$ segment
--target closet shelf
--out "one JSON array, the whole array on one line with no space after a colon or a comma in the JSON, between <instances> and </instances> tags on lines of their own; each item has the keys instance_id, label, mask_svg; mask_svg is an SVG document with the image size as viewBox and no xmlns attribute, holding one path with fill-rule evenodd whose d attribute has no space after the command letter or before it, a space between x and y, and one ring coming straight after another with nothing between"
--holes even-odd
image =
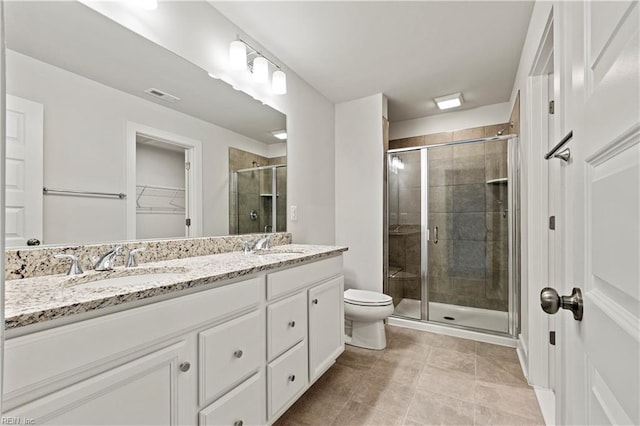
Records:
<instances>
[{"instance_id":1,"label":"closet shelf","mask_svg":"<svg viewBox=\"0 0 640 426\"><path fill-rule=\"evenodd\" d=\"M179 214L185 214L185 188L155 185L141 185L136 185L136 211L139 213Z\"/></svg>"}]
</instances>

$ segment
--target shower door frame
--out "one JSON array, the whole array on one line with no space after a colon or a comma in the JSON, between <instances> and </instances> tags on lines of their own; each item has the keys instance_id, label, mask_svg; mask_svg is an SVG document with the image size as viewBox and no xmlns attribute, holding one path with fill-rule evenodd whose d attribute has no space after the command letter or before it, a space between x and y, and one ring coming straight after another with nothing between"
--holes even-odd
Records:
<instances>
[{"instance_id":1,"label":"shower door frame","mask_svg":"<svg viewBox=\"0 0 640 426\"><path fill-rule=\"evenodd\" d=\"M421 319L392 315L392 317L421 322L501 336L516 338L520 330L520 294L521 290L520 273L520 161L518 136L510 134L500 136L474 139L437 144L387 150L385 156L386 168L388 172L390 158L395 154L413 151L420 151L421 165L421 221L420 226L421 244L421 268L420 275L421 297ZM509 267L508 280L508 294L507 333L468 326L438 322L429 320L429 298L428 261L430 237L428 207L429 188L428 183L428 148L442 147L500 140L507 140L507 145L508 219L508 263ZM388 295L389 291L388 263L389 259L388 243L389 223L388 219L390 213L389 180L387 179L385 191L386 195L385 214L387 224L384 237L384 290Z\"/></svg>"}]
</instances>

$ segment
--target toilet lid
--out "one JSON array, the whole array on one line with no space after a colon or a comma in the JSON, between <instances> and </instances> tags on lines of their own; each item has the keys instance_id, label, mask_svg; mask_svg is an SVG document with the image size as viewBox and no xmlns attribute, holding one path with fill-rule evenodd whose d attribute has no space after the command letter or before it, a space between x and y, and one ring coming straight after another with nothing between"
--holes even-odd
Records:
<instances>
[{"instance_id":1,"label":"toilet lid","mask_svg":"<svg viewBox=\"0 0 640 426\"><path fill-rule=\"evenodd\" d=\"M348 303L359 305L368 306L384 306L389 305L393 302L391 296L382 293L370 291L353 289L349 289L344 292L344 300Z\"/></svg>"}]
</instances>

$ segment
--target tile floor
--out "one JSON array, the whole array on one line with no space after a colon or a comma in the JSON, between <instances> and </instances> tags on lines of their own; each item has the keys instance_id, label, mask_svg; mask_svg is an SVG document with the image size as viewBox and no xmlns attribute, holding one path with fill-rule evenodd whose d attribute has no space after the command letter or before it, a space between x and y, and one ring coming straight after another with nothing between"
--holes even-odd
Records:
<instances>
[{"instance_id":1,"label":"tile floor","mask_svg":"<svg viewBox=\"0 0 640 426\"><path fill-rule=\"evenodd\" d=\"M387 348L382 351L371 351L349 346L336 362L277 422L275 426L335 425L412 425L544 425L533 389L527 385L514 349L387 325Z\"/></svg>"}]
</instances>

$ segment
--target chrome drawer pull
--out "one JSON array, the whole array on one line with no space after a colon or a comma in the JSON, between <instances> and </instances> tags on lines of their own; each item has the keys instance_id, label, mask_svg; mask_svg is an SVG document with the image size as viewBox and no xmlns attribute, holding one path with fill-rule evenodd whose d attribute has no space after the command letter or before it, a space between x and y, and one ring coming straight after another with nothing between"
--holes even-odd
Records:
<instances>
[{"instance_id":1,"label":"chrome drawer pull","mask_svg":"<svg viewBox=\"0 0 640 426\"><path fill-rule=\"evenodd\" d=\"M318 299L314 299L313 298L312 303L317 305L318 303Z\"/></svg>"},{"instance_id":2,"label":"chrome drawer pull","mask_svg":"<svg viewBox=\"0 0 640 426\"><path fill-rule=\"evenodd\" d=\"M237 358L241 358L243 355L243 351L241 350L237 350L234 352L234 356Z\"/></svg>"},{"instance_id":3,"label":"chrome drawer pull","mask_svg":"<svg viewBox=\"0 0 640 426\"><path fill-rule=\"evenodd\" d=\"M243 426L243 420L236 420L233 424L233 426Z\"/></svg>"},{"instance_id":4,"label":"chrome drawer pull","mask_svg":"<svg viewBox=\"0 0 640 426\"><path fill-rule=\"evenodd\" d=\"M179 365L179 369L183 372L187 372L190 368L190 363L188 362L183 362Z\"/></svg>"},{"instance_id":5,"label":"chrome drawer pull","mask_svg":"<svg viewBox=\"0 0 640 426\"><path fill-rule=\"evenodd\" d=\"M296 324L295 321L290 321L288 325L292 328L294 328Z\"/></svg>"},{"instance_id":6,"label":"chrome drawer pull","mask_svg":"<svg viewBox=\"0 0 640 426\"><path fill-rule=\"evenodd\" d=\"M295 375L290 375L288 378L289 381L294 382L295 380Z\"/></svg>"}]
</instances>

